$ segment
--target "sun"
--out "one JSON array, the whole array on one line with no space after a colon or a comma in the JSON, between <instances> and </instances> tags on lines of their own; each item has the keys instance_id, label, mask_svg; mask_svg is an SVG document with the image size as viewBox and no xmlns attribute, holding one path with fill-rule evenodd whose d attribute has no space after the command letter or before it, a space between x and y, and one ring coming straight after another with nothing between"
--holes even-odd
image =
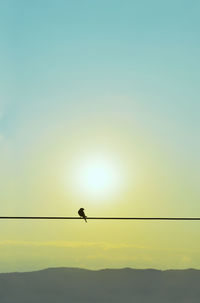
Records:
<instances>
[{"instance_id":1,"label":"sun","mask_svg":"<svg viewBox=\"0 0 200 303\"><path fill-rule=\"evenodd\" d=\"M116 162L111 159L104 157L91 157L82 160L79 164L76 170L75 175L76 173L75 180L77 184L77 188L81 193L87 197L101 198L110 196L116 192L120 185L120 178L119 169Z\"/></svg>"}]
</instances>

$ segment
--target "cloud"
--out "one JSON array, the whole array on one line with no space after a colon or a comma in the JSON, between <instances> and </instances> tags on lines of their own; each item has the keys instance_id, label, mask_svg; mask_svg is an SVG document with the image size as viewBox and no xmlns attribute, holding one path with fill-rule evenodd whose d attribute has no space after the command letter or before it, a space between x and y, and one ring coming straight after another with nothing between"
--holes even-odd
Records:
<instances>
[{"instance_id":1,"label":"cloud","mask_svg":"<svg viewBox=\"0 0 200 303\"><path fill-rule=\"evenodd\" d=\"M122 243L118 243L100 242L91 242L71 241L48 241L44 242L30 241L0 241L0 246L21 246L48 247L52 247L81 248L91 248L89 247L98 248L104 250L112 250L126 248L144 248L146 247Z\"/></svg>"},{"instance_id":2,"label":"cloud","mask_svg":"<svg viewBox=\"0 0 200 303\"><path fill-rule=\"evenodd\" d=\"M78 241L0 241L0 270L8 271L19 270L23 270L56 266L79 267L83 267L92 269L129 267L136 268L156 268L160 269L179 268L186 268L190 267L199 268L199 250L178 250L166 248L156 248L125 243L96 242Z\"/></svg>"},{"instance_id":3,"label":"cloud","mask_svg":"<svg viewBox=\"0 0 200 303\"><path fill-rule=\"evenodd\" d=\"M97 249L106 252L113 251L111 252L118 251L122 252L127 251L147 252L150 254L172 254L180 258L184 262L191 260L188 254L192 253L193 254L199 254L199 250L194 250L190 249L186 250L181 249L153 247L149 246L137 245L126 243L99 242L75 241L0 241L0 246L9 247L31 247L46 248L44 247L51 248L69 248L74 249L78 248L87 249Z\"/></svg>"}]
</instances>

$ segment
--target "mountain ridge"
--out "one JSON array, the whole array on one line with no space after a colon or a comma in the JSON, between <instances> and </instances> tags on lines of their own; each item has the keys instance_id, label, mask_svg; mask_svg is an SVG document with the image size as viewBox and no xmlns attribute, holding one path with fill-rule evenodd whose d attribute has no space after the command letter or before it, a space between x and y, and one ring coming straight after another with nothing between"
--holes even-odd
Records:
<instances>
[{"instance_id":1,"label":"mountain ridge","mask_svg":"<svg viewBox=\"0 0 200 303\"><path fill-rule=\"evenodd\" d=\"M66 267L62 266L64 267L47 267L45 268L28 271L22 271L4 272L0 272L0 275L9 274L16 274L31 273L47 271L62 270L76 270L93 272L110 271L119 271L123 270L138 271L148 271L167 272L172 272L176 271L178 272L191 271L195 271L200 272L200 269L194 268L176 269L178 268L172 269L166 269L148 268L134 268L130 267L114 268L109 268L91 269L79 267Z\"/></svg>"},{"instance_id":2,"label":"mountain ridge","mask_svg":"<svg viewBox=\"0 0 200 303\"><path fill-rule=\"evenodd\" d=\"M51 303L62 303L67 302L78 303L82 302L86 303L98 303L102 302L117 303L125 302L154 303L187 303L199 303L200 299L200 270L196 269L164 270L152 269L137 269L131 268L109 269L91 270L82 268L70 267L52 267L44 269L30 272L0 273L0 303L42 303L46 302Z\"/></svg>"}]
</instances>

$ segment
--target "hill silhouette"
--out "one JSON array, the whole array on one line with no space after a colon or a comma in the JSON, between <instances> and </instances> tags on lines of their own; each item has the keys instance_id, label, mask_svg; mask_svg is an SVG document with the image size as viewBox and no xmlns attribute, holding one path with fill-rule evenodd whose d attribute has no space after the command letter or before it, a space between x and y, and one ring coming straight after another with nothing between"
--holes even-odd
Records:
<instances>
[{"instance_id":1,"label":"hill silhouette","mask_svg":"<svg viewBox=\"0 0 200 303\"><path fill-rule=\"evenodd\" d=\"M199 303L200 299L200 271L192 269L184 270L171 270L163 271L151 269L147 269L143 270L126 268L122 269L107 269L95 271L76 268L50 268L44 270L32 272L20 273L8 273L0 274L0 302L3 303L56 303L65 303L63 302L77 303L81 302L94 303L107 302L112 303L116 302L157 303L171 303L175 302L188 303Z\"/></svg>"}]
</instances>

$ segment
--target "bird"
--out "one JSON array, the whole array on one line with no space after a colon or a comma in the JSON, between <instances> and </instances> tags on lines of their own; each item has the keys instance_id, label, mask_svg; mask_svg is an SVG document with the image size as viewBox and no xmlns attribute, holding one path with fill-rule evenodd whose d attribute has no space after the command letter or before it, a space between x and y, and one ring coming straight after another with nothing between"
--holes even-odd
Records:
<instances>
[{"instance_id":1,"label":"bird","mask_svg":"<svg viewBox=\"0 0 200 303\"><path fill-rule=\"evenodd\" d=\"M78 212L79 216L83 218L86 222L87 223L86 217L87 218L84 212L84 208L80 208Z\"/></svg>"}]
</instances>

